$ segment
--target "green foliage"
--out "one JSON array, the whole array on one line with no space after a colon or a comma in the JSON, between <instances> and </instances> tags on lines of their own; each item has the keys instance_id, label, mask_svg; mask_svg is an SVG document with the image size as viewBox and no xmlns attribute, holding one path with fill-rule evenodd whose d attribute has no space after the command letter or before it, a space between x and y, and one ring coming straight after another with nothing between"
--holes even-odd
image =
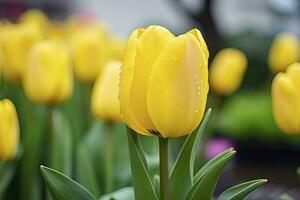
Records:
<instances>
[{"instance_id":1,"label":"green foliage","mask_svg":"<svg viewBox=\"0 0 300 200\"><path fill-rule=\"evenodd\" d=\"M260 180L255 180L243 183L232 187L223 192L218 198L217 200L241 200L245 197L251 192L262 185L268 181L264 179L258 179Z\"/></svg>"},{"instance_id":2,"label":"green foliage","mask_svg":"<svg viewBox=\"0 0 300 200\"><path fill-rule=\"evenodd\" d=\"M280 196L280 200L295 200L293 198L286 194L284 194Z\"/></svg>"},{"instance_id":3,"label":"green foliage","mask_svg":"<svg viewBox=\"0 0 300 200\"><path fill-rule=\"evenodd\" d=\"M112 193L106 195L100 198L100 200L130 200L134 199L134 191L132 187L124 187L126 188L122 188Z\"/></svg>"},{"instance_id":4,"label":"green foliage","mask_svg":"<svg viewBox=\"0 0 300 200\"><path fill-rule=\"evenodd\" d=\"M193 151L197 142L197 140L199 140L203 133L209 118L211 111L210 109L205 116L202 123L198 127L191 135L189 135L182 147L182 148L178 156L170 175L170 189L171 199L178 200L179 200L183 199L186 195L188 191L188 189L192 186L193 182L194 166L195 154Z\"/></svg>"},{"instance_id":5,"label":"green foliage","mask_svg":"<svg viewBox=\"0 0 300 200\"><path fill-rule=\"evenodd\" d=\"M236 139L257 139L265 141L275 140L278 141L286 140L289 138L284 134L282 134L276 125L273 119L272 113L272 109L271 94L267 91L262 90L258 92L246 92L238 94L235 96L231 97L225 101L224 105L220 111L217 125L221 132L227 135Z\"/></svg>"},{"instance_id":6,"label":"green foliage","mask_svg":"<svg viewBox=\"0 0 300 200\"><path fill-rule=\"evenodd\" d=\"M82 186L76 182L72 180L66 176L55 170L42 166L41 167L41 173L53 199L54 200L96 200L96 198L87 190Z\"/></svg>"}]
</instances>

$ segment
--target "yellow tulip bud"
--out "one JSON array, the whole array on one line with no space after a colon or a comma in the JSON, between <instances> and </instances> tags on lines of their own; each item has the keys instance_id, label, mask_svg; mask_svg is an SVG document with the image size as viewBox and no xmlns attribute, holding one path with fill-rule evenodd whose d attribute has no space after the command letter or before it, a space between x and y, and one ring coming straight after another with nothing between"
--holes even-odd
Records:
<instances>
[{"instance_id":1,"label":"yellow tulip bud","mask_svg":"<svg viewBox=\"0 0 300 200\"><path fill-rule=\"evenodd\" d=\"M116 122L120 122L122 121L120 113L120 108L118 96L119 96L119 79L120 81L119 75L121 67L121 62L117 61L112 61L105 65L102 73L98 77L94 85L92 93L91 102L91 108L93 115L97 118L105 121Z\"/></svg>"},{"instance_id":2,"label":"yellow tulip bud","mask_svg":"<svg viewBox=\"0 0 300 200\"><path fill-rule=\"evenodd\" d=\"M42 40L42 33L35 28L31 26L25 25L14 25L10 24L6 25L2 33L2 45L4 65L3 68L3 73L6 78L7 79L13 82L20 82L22 78L24 70L26 66L28 54L33 44L37 43L37 42Z\"/></svg>"},{"instance_id":3,"label":"yellow tulip bud","mask_svg":"<svg viewBox=\"0 0 300 200\"><path fill-rule=\"evenodd\" d=\"M47 37L48 39L59 40L64 40L66 36L66 29L64 25L62 23L58 22L51 22L53 23L49 24L49 28L48 30Z\"/></svg>"},{"instance_id":4,"label":"yellow tulip bud","mask_svg":"<svg viewBox=\"0 0 300 200\"><path fill-rule=\"evenodd\" d=\"M25 12L20 16L19 21L22 24L27 24L33 26L41 31L45 31L44 32L47 30L49 21L48 17L41 11L39 10L32 9Z\"/></svg>"},{"instance_id":5,"label":"yellow tulip bud","mask_svg":"<svg viewBox=\"0 0 300 200\"><path fill-rule=\"evenodd\" d=\"M299 90L300 86L300 63L295 63L290 65L285 73L282 72L277 74L274 79L272 85L272 91L273 111L273 115L276 122L279 128L283 131L289 134L300 134L300 94Z\"/></svg>"},{"instance_id":6,"label":"yellow tulip bud","mask_svg":"<svg viewBox=\"0 0 300 200\"><path fill-rule=\"evenodd\" d=\"M120 86L120 103L121 113L127 125L138 133L146 135L157 135L161 137L177 137L192 133L199 124L202 119L205 108L209 86L208 85L208 52L206 44L200 32L196 28L182 35L176 37L165 28L158 26L151 26L146 29L138 29L132 33L128 41L125 51L121 75Z\"/></svg>"},{"instance_id":7,"label":"yellow tulip bud","mask_svg":"<svg viewBox=\"0 0 300 200\"><path fill-rule=\"evenodd\" d=\"M19 143L19 123L17 113L15 108L13 104L10 100L6 99L0 101L0 162L3 161L7 161L13 159L18 149Z\"/></svg>"},{"instance_id":8,"label":"yellow tulip bud","mask_svg":"<svg viewBox=\"0 0 300 200\"><path fill-rule=\"evenodd\" d=\"M243 78L247 68L247 57L240 51L232 48L224 49L217 53L211 64L210 71L210 86L213 91L219 94L224 95L229 95L235 92L240 86L243 80Z\"/></svg>"},{"instance_id":9,"label":"yellow tulip bud","mask_svg":"<svg viewBox=\"0 0 300 200\"><path fill-rule=\"evenodd\" d=\"M35 102L48 105L55 104L62 102L69 98L71 96L73 88L73 77L69 51L63 43L52 41L44 41L35 45L30 52L28 66L26 69L24 74L23 85L24 90L29 99Z\"/></svg>"},{"instance_id":10,"label":"yellow tulip bud","mask_svg":"<svg viewBox=\"0 0 300 200\"><path fill-rule=\"evenodd\" d=\"M295 62L298 62L300 58L300 44L298 39L297 36L291 33L282 33L275 37L274 41L273 42L269 53L268 64L271 70L275 72L283 71L291 64Z\"/></svg>"},{"instance_id":11,"label":"yellow tulip bud","mask_svg":"<svg viewBox=\"0 0 300 200\"><path fill-rule=\"evenodd\" d=\"M107 62L109 58L109 54L107 44L107 39L106 34L102 27L93 25L94 26L90 25L78 30L74 33L71 39L71 45L73 56L75 75L78 79L84 82L93 82L101 71L103 67Z\"/></svg>"},{"instance_id":12,"label":"yellow tulip bud","mask_svg":"<svg viewBox=\"0 0 300 200\"><path fill-rule=\"evenodd\" d=\"M112 37L109 41L110 53L110 57L114 60L121 60L123 59L124 51L126 43L124 40L118 38Z\"/></svg>"}]
</instances>

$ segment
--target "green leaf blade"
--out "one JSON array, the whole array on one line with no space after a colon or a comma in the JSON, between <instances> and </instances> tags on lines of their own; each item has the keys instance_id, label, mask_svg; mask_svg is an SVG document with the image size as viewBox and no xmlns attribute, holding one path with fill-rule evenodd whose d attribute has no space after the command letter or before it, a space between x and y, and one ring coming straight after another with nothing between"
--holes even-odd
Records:
<instances>
[{"instance_id":1,"label":"green leaf blade","mask_svg":"<svg viewBox=\"0 0 300 200\"><path fill-rule=\"evenodd\" d=\"M194 150L197 142L202 135L209 119L211 113L211 109L209 109L206 114L201 123L198 127L192 134L188 136L184 143L175 163L173 168L170 174L170 191L171 199L174 200L180 200L184 199L193 183L193 170L195 157L195 153Z\"/></svg>"},{"instance_id":2,"label":"green leaf blade","mask_svg":"<svg viewBox=\"0 0 300 200\"><path fill-rule=\"evenodd\" d=\"M96 199L89 191L79 184L61 173L57 171L47 167L41 166L41 172L42 176L53 199L54 200L71 200L69 199L76 200L96 200Z\"/></svg>"},{"instance_id":3,"label":"green leaf blade","mask_svg":"<svg viewBox=\"0 0 300 200\"><path fill-rule=\"evenodd\" d=\"M254 180L243 183L240 184L232 187L223 192L217 199L218 200L243 200L249 193L253 191L257 188L261 186L267 182L267 180L265 179L257 179L259 180Z\"/></svg>"},{"instance_id":4,"label":"green leaf blade","mask_svg":"<svg viewBox=\"0 0 300 200\"><path fill-rule=\"evenodd\" d=\"M232 158L235 153L236 152L231 150L220 159L216 162L211 163L207 168L207 171L200 178L191 188L186 198L188 200L200 200L198 199L205 200L211 200L212 196L213 193L219 177L224 168Z\"/></svg>"},{"instance_id":5,"label":"green leaf blade","mask_svg":"<svg viewBox=\"0 0 300 200\"><path fill-rule=\"evenodd\" d=\"M130 160L132 175L132 179L134 190L135 199L143 199L147 196L147 200L158 200L158 198L156 194L149 175L147 169L147 167L145 157L139 146L136 133L132 130L128 128L128 133L127 131L130 156Z\"/></svg>"}]
</instances>

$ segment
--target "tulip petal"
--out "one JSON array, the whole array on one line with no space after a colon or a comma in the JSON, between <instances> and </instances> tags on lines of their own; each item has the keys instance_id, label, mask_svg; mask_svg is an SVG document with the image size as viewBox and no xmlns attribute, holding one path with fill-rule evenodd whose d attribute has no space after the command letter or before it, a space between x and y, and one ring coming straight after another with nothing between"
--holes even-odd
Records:
<instances>
[{"instance_id":1,"label":"tulip petal","mask_svg":"<svg viewBox=\"0 0 300 200\"><path fill-rule=\"evenodd\" d=\"M149 132L142 127L137 121L130 108L130 89L133 77L134 68L135 64L135 56L136 56L138 40L140 36L144 31L144 29L137 29L131 34L129 38L126 46L122 69L121 71L120 86L120 95L119 93L120 104L121 114L124 120L130 128L134 129L137 132L141 134L149 134Z\"/></svg>"},{"instance_id":2,"label":"tulip petal","mask_svg":"<svg viewBox=\"0 0 300 200\"><path fill-rule=\"evenodd\" d=\"M112 61L106 65L102 73L96 81L93 89L91 102L92 110L93 114L98 118L106 121L117 122L121 121L120 113L120 109L118 97L119 93L119 77L121 62L116 61Z\"/></svg>"},{"instance_id":3,"label":"tulip petal","mask_svg":"<svg viewBox=\"0 0 300 200\"><path fill-rule=\"evenodd\" d=\"M300 132L300 96L299 91L294 85L291 79L285 74L280 73L276 76L273 82L272 87L273 108L273 112L274 118L278 125L280 129L281 129L287 133L291 133L292 134Z\"/></svg>"},{"instance_id":4,"label":"tulip petal","mask_svg":"<svg viewBox=\"0 0 300 200\"><path fill-rule=\"evenodd\" d=\"M296 88L300 88L300 63L295 63L291 65L290 65L287 70L287 74L291 79Z\"/></svg>"},{"instance_id":5,"label":"tulip petal","mask_svg":"<svg viewBox=\"0 0 300 200\"><path fill-rule=\"evenodd\" d=\"M1 115L0 122L0 161L4 160L8 160L13 158L17 151L19 142L19 124L16 110L13 104L10 100L6 99L0 101L0 117Z\"/></svg>"},{"instance_id":6,"label":"tulip petal","mask_svg":"<svg viewBox=\"0 0 300 200\"><path fill-rule=\"evenodd\" d=\"M190 30L187 34L191 34L199 41L203 52L207 60L208 60L209 57L209 53L207 45L200 31L199 30L195 28L195 29Z\"/></svg>"},{"instance_id":7,"label":"tulip petal","mask_svg":"<svg viewBox=\"0 0 300 200\"><path fill-rule=\"evenodd\" d=\"M177 137L191 133L201 121L205 108L208 90L208 77L207 60L205 55L202 50L198 40L192 34L185 34L171 40L158 57L153 67L150 80L147 99L148 110L152 121L157 131L164 137Z\"/></svg>"}]
</instances>

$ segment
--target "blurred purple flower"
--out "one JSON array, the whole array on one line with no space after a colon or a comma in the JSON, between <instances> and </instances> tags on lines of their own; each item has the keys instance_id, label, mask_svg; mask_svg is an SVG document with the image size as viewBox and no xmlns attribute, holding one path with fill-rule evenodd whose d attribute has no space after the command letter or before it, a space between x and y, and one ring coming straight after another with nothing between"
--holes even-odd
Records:
<instances>
[{"instance_id":1,"label":"blurred purple flower","mask_svg":"<svg viewBox=\"0 0 300 200\"><path fill-rule=\"evenodd\" d=\"M220 153L230 148L234 148L235 145L234 145L233 141L227 139L221 138L215 138L211 140L205 145L205 157L209 160L216 156Z\"/></svg>"}]
</instances>

